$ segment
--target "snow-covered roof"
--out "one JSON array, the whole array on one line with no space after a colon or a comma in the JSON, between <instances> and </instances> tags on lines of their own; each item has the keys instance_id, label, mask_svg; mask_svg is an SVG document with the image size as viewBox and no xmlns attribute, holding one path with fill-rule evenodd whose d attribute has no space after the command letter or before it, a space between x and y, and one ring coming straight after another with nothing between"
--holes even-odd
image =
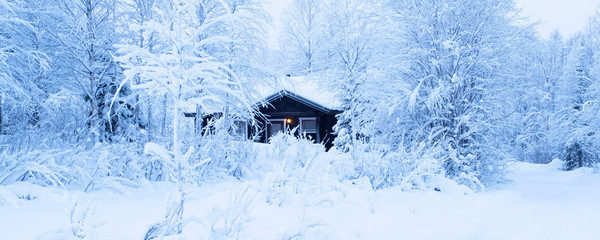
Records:
<instances>
[{"instance_id":1,"label":"snow-covered roof","mask_svg":"<svg viewBox=\"0 0 600 240\"><path fill-rule=\"evenodd\" d=\"M259 100L256 105L264 104L281 96L286 96L291 97L298 101L302 102L315 108L326 112L332 110L339 110L341 107L341 102L335 93L322 85L317 80L303 77L283 77L271 82L256 85L255 90L258 94ZM195 106L196 105L190 104L184 107L184 112L190 116L196 111ZM208 108L206 105L202 112L208 113L212 113L220 111L220 107Z\"/></svg>"},{"instance_id":2,"label":"snow-covered roof","mask_svg":"<svg viewBox=\"0 0 600 240\"><path fill-rule=\"evenodd\" d=\"M329 90L317 81L316 80L303 77L287 77L283 78L280 78L274 83L268 86L260 86L257 90L263 101L270 101L274 96L281 95L285 95L303 98L309 101L309 106L313 103L324 107L331 110L339 110L341 106L341 102L337 96L333 91Z\"/></svg>"}]
</instances>

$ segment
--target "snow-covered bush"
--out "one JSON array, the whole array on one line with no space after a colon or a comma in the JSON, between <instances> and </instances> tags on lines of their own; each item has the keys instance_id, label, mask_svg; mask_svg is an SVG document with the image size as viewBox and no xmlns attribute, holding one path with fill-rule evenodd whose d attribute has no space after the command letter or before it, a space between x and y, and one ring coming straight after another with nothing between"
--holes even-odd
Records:
<instances>
[{"instance_id":1,"label":"snow-covered bush","mask_svg":"<svg viewBox=\"0 0 600 240\"><path fill-rule=\"evenodd\" d=\"M253 161L256 157L256 153L253 147L253 143L245 139L237 137L233 134L232 127L226 127L225 124L229 124L231 126L235 126L230 119L221 118L210 122L205 128L205 134L196 138L192 138L191 144L198 146L198 151L193 154L190 160L201 178L218 178L226 176L233 176L239 178L254 174L252 170Z\"/></svg>"},{"instance_id":2,"label":"snow-covered bush","mask_svg":"<svg viewBox=\"0 0 600 240\"><path fill-rule=\"evenodd\" d=\"M563 169L568 171L583 167L593 167L597 166L600 161L600 156L593 151L594 146L591 144L574 141L567 144L564 155L564 160Z\"/></svg>"},{"instance_id":3,"label":"snow-covered bush","mask_svg":"<svg viewBox=\"0 0 600 240\"><path fill-rule=\"evenodd\" d=\"M115 73L108 77L108 79L98 83L96 96L96 100L98 115L98 129L100 136L100 140L110 142L129 141L136 140L141 138L140 130L144 127L138 114L135 113L135 98L129 85L126 85L119 89L119 93L115 94L118 88L118 80L123 78L122 73ZM117 67L118 71L122 69Z\"/></svg>"},{"instance_id":4,"label":"snow-covered bush","mask_svg":"<svg viewBox=\"0 0 600 240\"><path fill-rule=\"evenodd\" d=\"M360 144L353 147L352 156L347 156L349 161L354 161L354 175L349 176L353 179L359 179L366 177L369 181L368 185L375 190L395 186L399 186L406 191L415 190L431 190L447 192L470 192L463 186L466 186L476 191L482 190L483 186L478 179L473 173L466 173L450 178L446 173L444 162L440 156L441 152L439 148L428 148L426 144L420 144L408 149L403 148L391 150L388 145Z\"/></svg>"},{"instance_id":5,"label":"snow-covered bush","mask_svg":"<svg viewBox=\"0 0 600 240\"><path fill-rule=\"evenodd\" d=\"M319 154L325 152L323 145L319 144L314 144L313 141L303 134L296 136L292 133L296 132L296 128L284 133L277 134L270 139L270 142L273 147L273 157L277 158L279 166L285 170L306 169L317 156Z\"/></svg>"},{"instance_id":6,"label":"snow-covered bush","mask_svg":"<svg viewBox=\"0 0 600 240\"><path fill-rule=\"evenodd\" d=\"M400 186L405 190L412 190L416 189L423 190L432 190L446 192L460 192L465 193L473 191L481 191L484 187L479 180L472 172L463 172L457 176L449 178L445 171L444 163L438 155L440 151L435 149L426 149L423 144L402 155L402 161L410 167L401 180Z\"/></svg>"},{"instance_id":7,"label":"snow-covered bush","mask_svg":"<svg viewBox=\"0 0 600 240\"><path fill-rule=\"evenodd\" d=\"M6 151L0 154L0 184L5 185L18 181L26 181L43 186L47 186L64 187L72 181L81 181L83 177L83 162L78 162L73 159L72 151L68 150L52 150L48 151L34 150L35 151L10 153Z\"/></svg>"},{"instance_id":8,"label":"snow-covered bush","mask_svg":"<svg viewBox=\"0 0 600 240\"><path fill-rule=\"evenodd\" d=\"M385 149L385 146L379 145L360 143L356 143L351 150L351 155L349 160L353 162L354 168L354 174L350 177L358 179L365 177L369 179L370 185L373 189L379 189L391 186L398 185L405 174L407 173L414 162L409 161L413 159L406 159L404 154L397 151L390 151Z\"/></svg>"},{"instance_id":9,"label":"snow-covered bush","mask_svg":"<svg viewBox=\"0 0 600 240\"><path fill-rule=\"evenodd\" d=\"M145 176L147 175L145 171L148 167L144 157L140 153L136 144L106 144L94 149L90 151L89 162L85 170L88 174L89 182L85 187L84 191L90 191L98 189L109 189L118 192L125 192L124 187L137 187L146 180Z\"/></svg>"},{"instance_id":10,"label":"snow-covered bush","mask_svg":"<svg viewBox=\"0 0 600 240\"><path fill-rule=\"evenodd\" d=\"M98 144L90 149L83 147L45 149L45 148L11 151L5 150L0 156L0 184L5 185L20 181L30 182L38 185L65 188L73 188L88 191L103 189L109 189L116 192L125 192L124 187L138 187L142 182L146 181L144 177L147 163L143 161L143 156L138 153L136 144Z\"/></svg>"},{"instance_id":11,"label":"snow-covered bush","mask_svg":"<svg viewBox=\"0 0 600 240\"><path fill-rule=\"evenodd\" d=\"M190 167L187 173L186 179L193 185L200 184L205 181L218 179L229 176L233 176L239 178L254 174L253 165L256 154L252 142L235 140L229 134L208 134L204 136L192 138L183 145L189 146L187 153L183 155ZM146 153L144 162L140 164L143 169L145 177L149 180L154 181L177 181L176 177L179 170L171 152L156 143L150 143L146 145Z\"/></svg>"},{"instance_id":12,"label":"snow-covered bush","mask_svg":"<svg viewBox=\"0 0 600 240\"><path fill-rule=\"evenodd\" d=\"M277 134L270 139L270 152L267 157L273 162L273 171L267 173L262 184L263 190L266 196L266 200L269 204L282 205L285 201L288 194L303 194L308 198L314 193L320 193L324 191L326 187L324 183L330 176L329 172L331 165L329 159L324 158L325 149L323 145L316 144L302 135L296 136L290 132Z\"/></svg>"}]
</instances>

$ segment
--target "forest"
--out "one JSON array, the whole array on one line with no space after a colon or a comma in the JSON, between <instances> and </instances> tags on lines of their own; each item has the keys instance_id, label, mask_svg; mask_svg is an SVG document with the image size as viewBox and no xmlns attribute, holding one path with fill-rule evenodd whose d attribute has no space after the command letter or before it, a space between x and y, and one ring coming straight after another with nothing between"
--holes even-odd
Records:
<instances>
[{"instance_id":1,"label":"forest","mask_svg":"<svg viewBox=\"0 0 600 240\"><path fill-rule=\"evenodd\" d=\"M198 233L185 227L204 221L188 214L198 207L190 203L196 194L233 182L245 187L229 197L231 206L222 208L208 228L205 239L261 239L244 230L242 218L255 200L271 206L285 206L290 194L318 196L350 186L363 186L373 192L396 191L402 193L459 192L476 196L512 182L512 166L556 166L557 173L583 171L596 181L600 163L600 11L590 17L585 28L573 36L562 36L558 31L544 38L534 29L538 23L523 15L512 0L293 0L285 11L278 49L270 47L267 40L272 19L260 0L0 0L0 210L25 199L14 188L60 191L71 194L117 194L169 185L159 198L167 198L154 221L147 223L135 238L161 239ZM262 87L276 85L286 76L307 78L338 97L342 105L333 129L337 137L330 151L290 132L277 135L267 144L236 138L236 120L248 120L252 128L261 126L251 119L258 115L256 104L266 106L259 92ZM72 200L68 227L53 239L101 239L89 236L94 229L83 226L85 218L93 215L83 201ZM319 224L302 220L303 225L276 239L345 239L318 232ZM202 115L223 113L199 128L183 115L191 110Z\"/></svg>"}]
</instances>

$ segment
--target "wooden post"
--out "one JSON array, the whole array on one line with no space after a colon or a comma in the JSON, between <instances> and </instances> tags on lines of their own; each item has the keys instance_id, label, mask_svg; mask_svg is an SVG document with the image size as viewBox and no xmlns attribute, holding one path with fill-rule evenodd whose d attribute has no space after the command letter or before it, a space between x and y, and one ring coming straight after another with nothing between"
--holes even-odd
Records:
<instances>
[{"instance_id":1,"label":"wooden post","mask_svg":"<svg viewBox=\"0 0 600 240\"><path fill-rule=\"evenodd\" d=\"M321 143L321 139L320 134L321 136L320 125L321 119L320 114L317 114L315 118L316 137L316 143Z\"/></svg>"}]
</instances>

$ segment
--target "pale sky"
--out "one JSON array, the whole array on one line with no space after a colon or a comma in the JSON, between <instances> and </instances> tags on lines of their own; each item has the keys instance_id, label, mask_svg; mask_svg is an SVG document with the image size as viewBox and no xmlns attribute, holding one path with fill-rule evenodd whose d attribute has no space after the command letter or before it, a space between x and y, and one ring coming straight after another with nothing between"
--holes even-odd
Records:
<instances>
[{"instance_id":1,"label":"pale sky","mask_svg":"<svg viewBox=\"0 0 600 240\"><path fill-rule=\"evenodd\" d=\"M584 28L587 22L588 18L596 12L600 6L600 0L515 0L517 7L522 9L522 15L529 17L531 21L541 21L540 25L538 26L538 30L541 36L546 38L555 30L559 30L566 39ZM284 13L283 10L289 5L292 0L267 0L266 9L273 18L273 25L269 30L269 45L273 48L279 48L279 44L278 40L281 30L281 17Z\"/></svg>"},{"instance_id":2,"label":"pale sky","mask_svg":"<svg viewBox=\"0 0 600 240\"><path fill-rule=\"evenodd\" d=\"M267 11L271 16L273 20L272 25L268 30L268 42L270 47L274 49L279 49L279 44L278 40L281 33L282 26L281 21L282 15L284 10L293 0L266 0L267 3L265 7Z\"/></svg>"},{"instance_id":3,"label":"pale sky","mask_svg":"<svg viewBox=\"0 0 600 240\"><path fill-rule=\"evenodd\" d=\"M515 0L517 7L522 9L522 14L528 16L533 21L540 20L541 22L540 26L538 26L538 31L542 37L547 37L555 30L561 32L563 36L567 38L584 28L587 22L588 18L594 14L600 6L600 0Z\"/></svg>"}]
</instances>

